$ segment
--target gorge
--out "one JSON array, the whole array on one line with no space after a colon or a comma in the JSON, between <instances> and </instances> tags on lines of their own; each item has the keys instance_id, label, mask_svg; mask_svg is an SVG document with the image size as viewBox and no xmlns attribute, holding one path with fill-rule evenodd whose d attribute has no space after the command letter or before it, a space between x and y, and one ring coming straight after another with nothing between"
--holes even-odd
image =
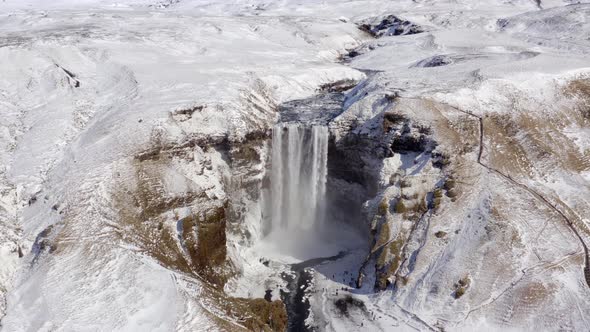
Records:
<instances>
[{"instance_id":1,"label":"gorge","mask_svg":"<svg viewBox=\"0 0 590 332\"><path fill-rule=\"evenodd\" d=\"M400 0L291 0L273 1L251 0L5 0L0 4L0 331L328 331L590 331L590 270L586 245L590 240L590 27L590 4L568 0Z\"/></svg>"}]
</instances>

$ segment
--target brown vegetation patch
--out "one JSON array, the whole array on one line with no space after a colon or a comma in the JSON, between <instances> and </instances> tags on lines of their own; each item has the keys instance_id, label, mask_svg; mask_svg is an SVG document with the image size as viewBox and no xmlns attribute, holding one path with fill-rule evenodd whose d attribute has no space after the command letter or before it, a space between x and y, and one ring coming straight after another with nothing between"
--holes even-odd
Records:
<instances>
[{"instance_id":1,"label":"brown vegetation patch","mask_svg":"<svg viewBox=\"0 0 590 332\"><path fill-rule=\"evenodd\" d=\"M444 142L447 149L446 156L451 155L462 155L476 151L479 145L479 120L473 117L462 113L457 110L450 107L433 103L430 107L435 112L439 114L434 127L437 134L437 140Z\"/></svg>"},{"instance_id":2,"label":"brown vegetation patch","mask_svg":"<svg viewBox=\"0 0 590 332\"><path fill-rule=\"evenodd\" d=\"M169 143L157 142L150 148L137 154L134 158L140 162L148 161L169 160L175 157L179 157L188 160L192 160L193 149L197 146L206 151L212 147L227 147L229 143L227 136L191 136L179 143Z\"/></svg>"},{"instance_id":3,"label":"brown vegetation patch","mask_svg":"<svg viewBox=\"0 0 590 332\"><path fill-rule=\"evenodd\" d=\"M485 146L488 147L489 159L491 166L507 174L530 174L532 166L532 161L527 158L527 153L519 143L516 136L519 132L518 125L511 119L510 115L504 114L493 114L484 118L485 136Z\"/></svg>"},{"instance_id":4,"label":"brown vegetation patch","mask_svg":"<svg viewBox=\"0 0 590 332\"><path fill-rule=\"evenodd\" d=\"M197 201L206 200L206 196L194 193L190 194L183 198L179 197L158 200L158 192L151 192L148 188L148 184L144 182L138 186L139 190L131 194L130 199L134 199L136 205L132 208L126 207L120 209L121 220L125 229L124 239L133 243L143 249L165 267L193 275L218 287L222 287L229 277L230 267L226 259L225 224L225 206L221 201L201 215L191 215L177 222L182 223L182 231L179 238L172 225L166 227L162 226L167 220L161 215L165 212L188 206Z\"/></svg>"},{"instance_id":5,"label":"brown vegetation patch","mask_svg":"<svg viewBox=\"0 0 590 332\"><path fill-rule=\"evenodd\" d=\"M569 124L570 120L563 113L556 113L550 121L541 117L533 117L531 113L523 112L515 116L494 114L484 119L486 148L489 152L489 161L492 167L512 176L523 175L528 176L534 168L538 168L542 171L551 172L557 168L561 168L579 172L589 168L590 164L586 157L580 154L578 149L569 138L563 134L563 128Z\"/></svg>"},{"instance_id":6,"label":"brown vegetation patch","mask_svg":"<svg viewBox=\"0 0 590 332\"><path fill-rule=\"evenodd\" d=\"M433 196L432 207L435 211L436 210L440 207L443 195L443 190L440 188L438 188L433 191Z\"/></svg>"},{"instance_id":7,"label":"brown vegetation patch","mask_svg":"<svg viewBox=\"0 0 590 332\"><path fill-rule=\"evenodd\" d=\"M389 203L387 199L388 198L383 198L378 207L378 214L382 216L386 216L389 210Z\"/></svg>"},{"instance_id":8,"label":"brown vegetation patch","mask_svg":"<svg viewBox=\"0 0 590 332\"><path fill-rule=\"evenodd\" d=\"M188 252L189 261L191 268L197 272L203 278L215 286L222 287L227 281L231 275L231 268L226 260L225 206L207 212L204 218L195 216L190 216L182 220L183 226L182 238L185 247Z\"/></svg>"},{"instance_id":9,"label":"brown vegetation patch","mask_svg":"<svg viewBox=\"0 0 590 332\"><path fill-rule=\"evenodd\" d=\"M522 145L526 145L534 159L543 161L548 164L573 170L577 172L582 171L590 165L585 163L576 146L572 143L570 139L563 134L563 128L569 124L570 120L561 113L557 113L552 121L548 121L533 117L529 114L525 113L518 118L518 125L525 131Z\"/></svg>"},{"instance_id":10,"label":"brown vegetation patch","mask_svg":"<svg viewBox=\"0 0 590 332\"><path fill-rule=\"evenodd\" d=\"M435 237L439 238L443 238L446 237L447 233L443 231L436 231L438 232L434 233Z\"/></svg>"},{"instance_id":11,"label":"brown vegetation patch","mask_svg":"<svg viewBox=\"0 0 590 332\"><path fill-rule=\"evenodd\" d=\"M453 285L454 291L453 296L456 300L463 296L469 287L471 283L469 276L464 276L466 277L461 278L458 282Z\"/></svg>"},{"instance_id":12,"label":"brown vegetation patch","mask_svg":"<svg viewBox=\"0 0 590 332\"><path fill-rule=\"evenodd\" d=\"M233 317L237 317L238 321L250 331L285 331L287 326L288 320L287 312L285 306L281 300L270 302L260 298L256 299L233 298L228 305L229 312Z\"/></svg>"},{"instance_id":13,"label":"brown vegetation patch","mask_svg":"<svg viewBox=\"0 0 590 332\"><path fill-rule=\"evenodd\" d=\"M384 290L391 284L390 280L396 273L399 268L402 261L402 250L405 242L401 236L398 236L398 238L390 243L382 249L381 253L378 258L376 266L378 270L376 273L376 282L375 289Z\"/></svg>"},{"instance_id":14,"label":"brown vegetation patch","mask_svg":"<svg viewBox=\"0 0 590 332\"><path fill-rule=\"evenodd\" d=\"M402 198L399 198L396 203L394 209L395 213L402 214L406 212L407 211L407 207L406 207L404 202Z\"/></svg>"},{"instance_id":15,"label":"brown vegetation patch","mask_svg":"<svg viewBox=\"0 0 590 332\"><path fill-rule=\"evenodd\" d=\"M339 80L337 81L324 84L319 87L319 91L324 92L343 92L351 89L355 87L358 83L357 81L349 79L345 79L343 80Z\"/></svg>"},{"instance_id":16,"label":"brown vegetation patch","mask_svg":"<svg viewBox=\"0 0 590 332\"><path fill-rule=\"evenodd\" d=\"M216 325L223 331L257 331L272 332L270 331L282 332L286 330L287 322L287 314L285 306L282 301L268 301L262 298L258 298L254 299L229 297L220 289L208 288L204 288L201 296L210 300L207 304L214 307L217 312L223 312L226 317L219 317L211 314L211 318L216 321ZM231 321L225 320L231 317Z\"/></svg>"},{"instance_id":17,"label":"brown vegetation patch","mask_svg":"<svg viewBox=\"0 0 590 332\"><path fill-rule=\"evenodd\" d=\"M523 287L521 287L517 290L515 296L520 299L518 302L524 305L529 306L538 306L549 297L552 293L552 289L548 287L542 283L538 281L533 281L528 283Z\"/></svg>"},{"instance_id":18,"label":"brown vegetation patch","mask_svg":"<svg viewBox=\"0 0 590 332\"><path fill-rule=\"evenodd\" d=\"M379 237L373 248L373 251L375 251L388 242L390 238L390 232L391 232L389 224L385 220L380 228Z\"/></svg>"},{"instance_id":19,"label":"brown vegetation patch","mask_svg":"<svg viewBox=\"0 0 590 332\"><path fill-rule=\"evenodd\" d=\"M565 96L579 98L580 102L577 108L581 117L586 121L590 121L590 79L578 79L569 82L564 89Z\"/></svg>"},{"instance_id":20,"label":"brown vegetation patch","mask_svg":"<svg viewBox=\"0 0 590 332\"><path fill-rule=\"evenodd\" d=\"M167 167L171 167L169 158L161 157L169 152L160 150L154 158L136 158L135 163L135 184L125 189L121 189L116 197L121 223L120 234L123 240L134 244L165 267L193 277L203 282L203 296L213 301L211 305L225 312L227 316L249 330L256 331L284 331L287 323L287 314L284 304L280 301L269 302L263 299L246 299L229 297L223 291L223 286L233 274L233 267L227 258L226 247L226 231L228 202L208 197L203 191L192 191L172 196L166 192L162 174ZM239 330L238 326L224 321L223 318L213 317L218 323L219 327L229 331ZM179 221L176 212L180 209L188 208L194 212ZM235 158L243 158L245 154L236 150Z\"/></svg>"},{"instance_id":21,"label":"brown vegetation patch","mask_svg":"<svg viewBox=\"0 0 590 332\"><path fill-rule=\"evenodd\" d=\"M550 282L546 284L540 281L532 280L513 290L510 300L510 305L513 309L512 318L514 320L520 320L535 314L550 303L554 301L554 294L558 288Z\"/></svg>"}]
</instances>

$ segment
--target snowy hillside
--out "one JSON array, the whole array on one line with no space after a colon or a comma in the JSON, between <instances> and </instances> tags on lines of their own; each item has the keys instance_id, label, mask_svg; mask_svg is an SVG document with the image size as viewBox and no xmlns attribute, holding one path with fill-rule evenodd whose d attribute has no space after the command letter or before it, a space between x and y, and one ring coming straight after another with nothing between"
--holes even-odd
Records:
<instances>
[{"instance_id":1,"label":"snowy hillside","mask_svg":"<svg viewBox=\"0 0 590 332\"><path fill-rule=\"evenodd\" d=\"M4 0L0 5L0 323L1 331L313 331L588 330L590 311L590 218L590 4L557 0L466 1L159 0Z\"/></svg>"}]
</instances>

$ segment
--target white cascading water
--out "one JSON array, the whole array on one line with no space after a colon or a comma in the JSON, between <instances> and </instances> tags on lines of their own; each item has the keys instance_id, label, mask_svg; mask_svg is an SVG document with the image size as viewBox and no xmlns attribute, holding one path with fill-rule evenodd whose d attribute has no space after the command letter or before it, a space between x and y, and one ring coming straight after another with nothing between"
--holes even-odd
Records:
<instances>
[{"instance_id":1,"label":"white cascading water","mask_svg":"<svg viewBox=\"0 0 590 332\"><path fill-rule=\"evenodd\" d=\"M327 174L328 130L326 126L315 125L306 127L299 124L278 124L273 128L272 145L271 194L271 232L283 230L309 230L315 227L319 227L324 218Z\"/></svg>"}]
</instances>

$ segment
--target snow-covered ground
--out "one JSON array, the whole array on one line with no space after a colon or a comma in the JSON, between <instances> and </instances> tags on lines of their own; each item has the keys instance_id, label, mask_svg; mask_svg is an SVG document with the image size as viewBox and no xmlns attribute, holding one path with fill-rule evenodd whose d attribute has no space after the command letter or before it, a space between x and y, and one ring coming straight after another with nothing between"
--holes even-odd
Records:
<instances>
[{"instance_id":1,"label":"snow-covered ground","mask_svg":"<svg viewBox=\"0 0 590 332\"><path fill-rule=\"evenodd\" d=\"M0 328L7 331L158 330L201 331L242 329L239 321L214 305L207 284L164 254L165 238L151 237L156 227L182 236L182 219L218 208L223 202L242 207L239 224L228 226L227 252L235 273L225 286L227 296L261 298L269 288L277 300L288 263L345 252L341 257L310 269L313 279L307 293L311 308L307 323L327 331L376 330L588 330L590 293L582 272L584 260L581 244L551 205L563 212L590 244L590 147L589 143L590 65L590 4L557 0L458 1L238 0L88 0L78 1L4 0L0 5ZM365 171L377 177L364 209L367 219L325 241L314 238L284 244L262 238L260 198L246 189L230 190L239 179L263 182L267 144L254 147L262 160L243 167L216 148L229 141L233 149L255 133L267 131L277 118L277 104L314 95L322 85L338 81L364 81L347 94L342 113L329 125L336 140L343 139L350 130L375 140L383 136L383 112L397 113L433 129L437 150L449 154L452 163L445 171L433 166L430 153L401 154L364 160ZM384 224L388 225L387 244L412 229L407 241L408 258L391 278L405 281L382 291L375 291L377 255L367 257L372 240L379 238ZM402 194L419 195L442 185L450 175L457 183L458 197L443 197L440 206L415 223L390 209L381 217L372 218L382 201L393 206ZM374 38L356 25L390 13L420 26L422 33ZM166 202L147 212L137 210L145 199ZM351 230L370 227L374 220L375 236L350 234ZM455 298L458 281L469 279L465 295ZM361 288L355 288L360 268L366 275ZM390 180L402 176L411 189ZM479 142L478 120L484 125L483 141ZM549 206L531 192L547 198ZM178 251L187 255L181 240Z\"/></svg>"},{"instance_id":2,"label":"snow-covered ground","mask_svg":"<svg viewBox=\"0 0 590 332\"><path fill-rule=\"evenodd\" d=\"M361 35L354 26L332 18L309 20L302 18L221 17L161 12L147 7L124 10L102 6L88 9L64 3L70 10L41 10L47 3L37 3L31 8L19 2L15 10L10 3L2 3L1 28L1 84L3 124L2 177L3 190L1 289L10 289L9 309L1 323L9 330L40 329L44 324L47 328L78 329L84 321L95 321L103 330L130 329L142 319L155 324L149 330L161 325L164 330L184 324L179 318L185 310L191 310L186 301L178 301L178 307L172 305L182 292L175 289L171 272L146 262L140 251L127 246L115 237L118 227L113 197L124 178L129 175L134 155L150 146L155 136L162 135L172 142L190 137L239 136L246 134L248 115L242 105L259 85L269 90L275 102L312 94L318 85L346 77L360 80L362 73L334 63L340 52L361 42ZM61 224L58 255L37 254L33 244L40 233L51 224ZM202 175L188 167L188 186L206 188L214 194L221 178L217 169ZM206 109L190 120L176 123L169 113L194 105L206 105ZM168 304L165 310L155 310L141 319L124 312L143 312L156 303L155 298ZM187 191L180 174L169 177L167 191ZM26 256L19 260L17 246L21 246ZM19 265L22 269L15 283L14 274ZM202 320L192 318L188 323L202 324ZM117 294L132 301L116 301ZM73 278L85 287L69 281L65 278ZM132 282L141 277L145 282ZM163 294L150 293L150 288Z\"/></svg>"}]
</instances>

